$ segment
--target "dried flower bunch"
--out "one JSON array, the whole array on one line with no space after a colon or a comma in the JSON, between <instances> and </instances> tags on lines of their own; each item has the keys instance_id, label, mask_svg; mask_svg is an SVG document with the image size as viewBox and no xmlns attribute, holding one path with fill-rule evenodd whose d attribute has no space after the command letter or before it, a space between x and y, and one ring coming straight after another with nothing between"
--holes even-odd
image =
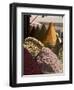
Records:
<instances>
[{"instance_id":1,"label":"dried flower bunch","mask_svg":"<svg viewBox=\"0 0 74 90\"><path fill-rule=\"evenodd\" d=\"M61 61L57 58L56 54L53 53L49 48L43 47L42 49L36 58L37 62L42 66L42 71L46 72L50 72L50 66L52 70L51 72L59 73L63 72L63 66ZM45 66L46 64L46 68Z\"/></svg>"},{"instance_id":2,"label":"dried flower bunch","mask_svg":"<svg viewBox=\"0 0 74 90\"><path fill-rule=\"evenodd\" d=\"M24 48L25 48L30 52L33 57L36 57L37 55L40 51L44 45L38 40L35 38L31 37L27 37L25 40L24 45L23 43Z\"/></svg>"}]
</instances>

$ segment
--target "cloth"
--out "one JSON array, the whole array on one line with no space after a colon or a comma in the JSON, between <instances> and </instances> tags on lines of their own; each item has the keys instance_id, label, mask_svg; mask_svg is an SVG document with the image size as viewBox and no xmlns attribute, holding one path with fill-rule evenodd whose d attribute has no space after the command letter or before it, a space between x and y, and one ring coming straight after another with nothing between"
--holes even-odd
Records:
<instances>
[{"instance_id":1,"label":"cloth","mask_svg":"<svg viewBox=\"0 0 74 90\"><path fill-rule=\"evenodd\" d=\"M24 48L24 75L39 74L42 74L40 66L35 59L34 60L32 56L28 51L28 50Z\"/></svg>"}]
</instances>

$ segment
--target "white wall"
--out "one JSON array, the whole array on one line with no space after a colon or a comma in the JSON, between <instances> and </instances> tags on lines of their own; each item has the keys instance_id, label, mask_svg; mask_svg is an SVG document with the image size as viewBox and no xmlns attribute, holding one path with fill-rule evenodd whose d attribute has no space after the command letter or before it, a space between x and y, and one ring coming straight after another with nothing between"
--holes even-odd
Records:
<instances>
[{"instance_id":1,"label":"white wall","mask_svg":"<svg viewBox=\"0 0 74 90\"><path fill-rule=\"evenodd\" d=\"M56 5L69 5L73 6L73 10L74 8L74 0L0 0L0 90L7 90L5 89L9 90L14 89L8 86L9 80L9 3L16 2L32 3L44 4L48 4L53 5L51 4ZM73 90L74 88L74 84L72 85L56 85L48 86L44 86L38 87L40 86L36 87L30 87L20 88L15 88L17 89L25 90L24 89L30 90L28 89L32 90L36 90L41 89L46 90L44 89L50 90L48 89L53 90L60 90L58 89L63 90L65 90L63 89L70 90L68 89Z\"/></svg>"}]
</instances>

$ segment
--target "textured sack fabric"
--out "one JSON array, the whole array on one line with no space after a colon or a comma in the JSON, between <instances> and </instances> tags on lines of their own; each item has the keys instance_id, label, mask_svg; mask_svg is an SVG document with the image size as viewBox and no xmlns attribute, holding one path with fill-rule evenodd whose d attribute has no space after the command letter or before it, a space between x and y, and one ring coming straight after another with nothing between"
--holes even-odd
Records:
<instances>
[{"instance_id":1,"label":"textured sack fabric","mask_svg":"<svg viewBox=\"0 0 74 90\"><path fill-rule=\"evenodd\" d=\"M32 56L26 48L24 48L24 75L28 75L37 74L41 74L42 73L41 70L40 66L35 59L34 60Z\"/></svg>"}]
</instances>

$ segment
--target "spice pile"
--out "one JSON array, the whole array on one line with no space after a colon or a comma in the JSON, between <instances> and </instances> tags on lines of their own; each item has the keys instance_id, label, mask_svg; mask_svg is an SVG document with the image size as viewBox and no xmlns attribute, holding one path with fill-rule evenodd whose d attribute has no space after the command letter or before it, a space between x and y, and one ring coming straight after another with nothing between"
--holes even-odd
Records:
<instances>
[{"instance_id":1,"label":"spice pile","mask_svg":"<svg viewBox=\"0 0 74 90\"><path fill-rule=\"evenodd\" d=\"M42 73L62 73L63 71L63 67L62 63L58 58L55 53L52 52L50 48L44 47L44 44L40 42L40 41L35 38L31 37L27 37L24 42L23 46L25 47L23 48L26 48L32 56L34 60L36 60L37 63L41 69Z\"/></svg>"},{"instance_id":2,"label":"spice pile","mask_svg":"<svg viewBox=\"0 0 74 90\"><path fill-rule=\"evenodd\" d=\"M35 38L31 37L27 37L29 38L26 38L24 44L23 43L24 48L25 48L30 52L33 57L36 57L37 55L40 51L44 45L45 44L43 44Z\"/></svg>"},{"instance_id":3,"label":"spice pile","mask_svg":"<svg viewBox=\"0 0 74 90\"><path fill-rule=\"evenodd\" d=\"M43 47L41 51L36 58L37 62L41 65L43 71L44 69L45 71L43 72L52 72L59 73L63 72L63 66L61 62L57 57L49 48ZM46 65L49 67L45 67L45 69L44 68L45 64ZM53 70L50 70L50 66L51 68Z\"/></svg>"}]
</instances>

